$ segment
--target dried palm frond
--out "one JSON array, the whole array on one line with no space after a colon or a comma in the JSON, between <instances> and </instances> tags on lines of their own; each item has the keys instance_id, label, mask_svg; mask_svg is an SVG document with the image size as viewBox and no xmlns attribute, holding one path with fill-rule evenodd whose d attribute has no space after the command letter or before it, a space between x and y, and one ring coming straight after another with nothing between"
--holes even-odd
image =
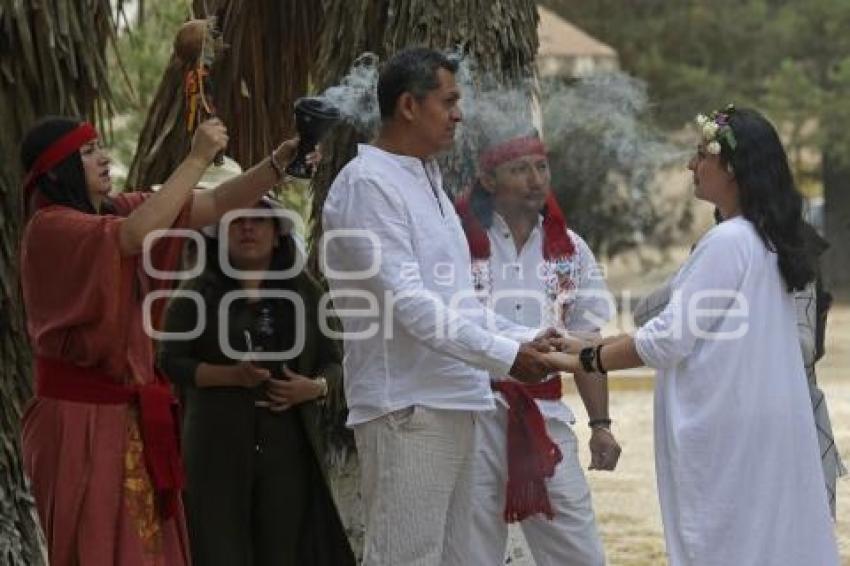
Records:
<instances>
[{"instance_id":1,"label":"dried palm frond","mask_svg":"<svg viewBox=\"0 0 850 566\"><path fill-rule=\"evenodd\" d=\"M22 469L18 442L23 402L31 396L30 355L25 332L17 275L17 251L21 225L19 146L23 133L42 115L55 114L84 117L102 126L112 113L105 49L115 38L114 14L109 0L58 0L26 2L15 0L0 0L0 125L0 153L6 158L0 177L0 519L0 564L32 566L45 563L42 539Z\"/></svg>"},{"instance_id":2,"label":"dried palm frond","mask_svg":"<svg viewBox=\"0 0 850 566\"><path fill-rule=\"evenodd\" d=\"M211 71L212 95L219 116L227 126L230 142L227 153L246 169L266 157L272 149L294 131L292 106L295 99L307 93L308 73L313 62L321 9L316 1L293 2L226 0L211 1L194 0L194 17L215 16L226 47L216 58ZM186 106L183 96L183 78L186 68L173 55L149 111L128 177L128 187L143 187L163 182L188 152L191 141L185 127Z\"/></svg>"}]
</instances>

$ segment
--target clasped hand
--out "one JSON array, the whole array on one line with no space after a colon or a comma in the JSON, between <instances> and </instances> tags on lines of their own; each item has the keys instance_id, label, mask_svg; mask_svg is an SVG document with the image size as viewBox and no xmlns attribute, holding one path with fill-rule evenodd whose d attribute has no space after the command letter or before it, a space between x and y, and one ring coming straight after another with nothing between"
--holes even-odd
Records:
<instances>
[{"instance_id":1,"label":"clasped hand","mask_svg":"<svg viewBox=\"0 0 850 566\"><path fill-rule=\"evenodd\" d=\"M265 384L268 401L257 402L275 412L283 411L305 402L314 400L320 397L322 393L322 387L317 381L299 374L286 368L282 369L285 380L272 379L270 372L266 369L255 365L249 361L244 361L233 367L234 375L233 384L241 387L252 388Z\"/></svg>"},{"instance_id":2,"label":"clasped hand","mask_svg":"<svg viewBox=\"0 0 850 566\"><path fill-rule=\"evenodd\" d=\"M583 370L579 359L579 352L585 347L593 345L599 336L592 335L572 334L552 328L542 331L533 341L521 344L519 351L510 372L511 376L521 381L528 382L537 382L543 380L550 374L562 371L572 373Z\"/></svg>"}]
</instances>

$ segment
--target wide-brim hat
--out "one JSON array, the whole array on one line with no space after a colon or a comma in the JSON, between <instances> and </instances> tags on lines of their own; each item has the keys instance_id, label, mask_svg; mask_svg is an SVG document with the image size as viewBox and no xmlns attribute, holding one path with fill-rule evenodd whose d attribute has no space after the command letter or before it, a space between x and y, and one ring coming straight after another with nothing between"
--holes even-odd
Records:
<instances>
[{"instance_id":1,"label":"wide-brim hat","mask_svg":"<svg viewBox=\"0 0 850 566\"><path fill-rule=\"evenodd\" d=\"M295 224L292 218L286 215L280 214L276 214L272 216L279 228L279 236L295 235ZM255 207L264 207L276 211L285 211L287 209L271 195L266 194L256 203ZM217 238L221 223L220 221L214 224L208 225L201 228L201 232L206 236L212 238Z\"/></svg>"},{"instance_id":2,"label":"wide-brim hat","mask_svg":"<svg viewBox=\"0 0 850 566\"><path fill-rule=\"evenodd\" d=\"M200 180L197 184L198 187L206 189L212 189L229 180L242 174L243 171L239 163L229 157L224 156L222 165L218 165L212 164L208 166Z\"/></svg>"},{"instance_id":3,"label":"wide-brim hat","mask_svg":"<svg viewBox=\"0 0 850 566\"><path fill-rule=\"evenodd\" d=\"M210 164L200 179L197 183L197 187L203 189L214 189L223 183L241 175L243 171L239 163L225 155L221 165ZM280 235L284 236L294 233L294 223L292 219L282 215L276 215L275 218L280 229ZM272 194L262 196L257 205L276 210L285 210L281 203L276 200ZM200 230L206 237L217 238L220 221L201 228ZM151 190L158 191L161 185L154 185Z\"/></svg>"}]
</instances>

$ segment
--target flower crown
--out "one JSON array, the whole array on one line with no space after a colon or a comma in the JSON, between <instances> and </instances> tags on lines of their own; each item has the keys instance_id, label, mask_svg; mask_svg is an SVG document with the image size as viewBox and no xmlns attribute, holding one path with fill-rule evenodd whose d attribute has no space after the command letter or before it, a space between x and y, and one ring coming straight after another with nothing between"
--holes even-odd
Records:
<instances>
[{"instance_id":1,"label":"flower crown","mask_svg":"<svg viewBox=\"0 0 850 566\"><path fill-rule=\"evenodd\" d=\"M696 124L700 128L703 139L706 143L706 149L710 154L717 155L721 153L721 147L720 142L725 140L730 150L734 151L737 144L733 131L729 123L730 115L735 112L735 108L733 104L729 104L723 111L713 111L710 115L700 114L696 116Z\"/></svg>"}]
</instances>

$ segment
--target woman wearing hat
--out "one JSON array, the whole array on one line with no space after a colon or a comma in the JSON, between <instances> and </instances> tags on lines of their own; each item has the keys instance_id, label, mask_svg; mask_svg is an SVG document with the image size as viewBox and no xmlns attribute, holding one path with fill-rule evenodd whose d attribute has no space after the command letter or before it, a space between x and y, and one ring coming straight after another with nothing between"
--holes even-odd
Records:
<instances>
[{"instance_id":1,"label":"woman wearing hat","mask_svg":"<svg viewBox=\"0 0 850 566\"><path fill-rule=\"evenodd\" d=\"M201 334L192 340L169 339L160 342L160 367L180 388L184 400L183 443L187 473L186 504L193 563L204 565L349 565L355 562L324 475L325 445L319 432L323 405L327 396L341 395L341 371L339 347L321 332L318 320L321 285L305 272L302 247L286 211L266 196L251 209L226 216L219 225L202 230L209 238L197 257L206 259L202 274L182 287L197 297L177 296L167 310L165 330L172 333L187 333L200 325Z\"/></svg>"},{"instance_id":2,"label":"woman wearing hat","mask_svg":"<svg viewBox=\"0 0 850 566\"><path fill-rule=\"evenodd\" d=\"M227 130L218 119L207 120L197 128L190 152L157 193L111 194L110 161L92 125L75 119L56 117L43 119L26 134L21 147L22 166L27 172L23 189L24 231L21 247L21 284L34 360L35 394L23 417L23 456L53 566L84 564L158 565L188 564L189 558L180 493L184 481L172 415L173 399L167 385L155 374L153 345L144 322L156 324L158 311L144 312L145 294L162 286L145 266L150 264L162 270L174 269L180 252L178 238L158 239L150 248L143 245L159 229L200 227L215 221L226 211L254 203L294 155L295 140L285 142L254 168L211 191L193 191L207 165L227 144Z\"/></svg>"}]
</instances>

